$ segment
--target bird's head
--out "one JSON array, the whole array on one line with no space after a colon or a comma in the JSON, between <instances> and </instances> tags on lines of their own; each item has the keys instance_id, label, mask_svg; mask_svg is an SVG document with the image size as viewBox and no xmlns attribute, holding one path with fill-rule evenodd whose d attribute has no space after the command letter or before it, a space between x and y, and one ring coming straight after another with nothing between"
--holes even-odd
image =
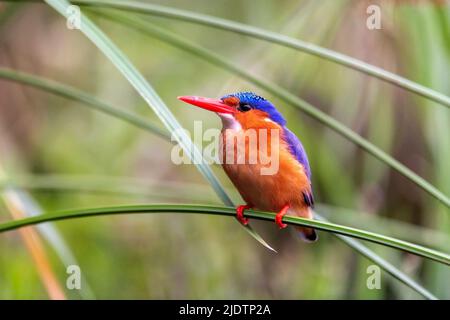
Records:
<instances>
[{"instance_id":1,"label":"bird's head","mask_svg":"<svg viewBox=\"0 0 450 320\"><path fill-rule=\"evenodd\" d=\"M195 96L184 96L178 97L178 99L190 104L194 105L213 112L220 116L225 128L230 128L238 126L245 128L271 123L275 125L283 127L287 122L271 102L251 92L239 92L223 96L221 99L214 99Z\"/></svg>"}]
</instances>

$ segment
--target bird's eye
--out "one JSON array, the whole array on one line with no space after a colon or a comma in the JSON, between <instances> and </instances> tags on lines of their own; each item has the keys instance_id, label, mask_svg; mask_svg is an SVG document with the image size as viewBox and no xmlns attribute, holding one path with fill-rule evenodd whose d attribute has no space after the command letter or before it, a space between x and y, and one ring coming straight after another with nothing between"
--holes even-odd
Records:
<instances>
[{"instance_id":1,"label":"bird's eye","mask_svg":"<svg viewBox=\"0 0 450 320\"><path fill-rule=\"evenodd\" d=\"M250 105L249 104L245 104L241 103L237 109L242 112L244 112L248 111L252 109Z\"/></svg>"}]
</instances>

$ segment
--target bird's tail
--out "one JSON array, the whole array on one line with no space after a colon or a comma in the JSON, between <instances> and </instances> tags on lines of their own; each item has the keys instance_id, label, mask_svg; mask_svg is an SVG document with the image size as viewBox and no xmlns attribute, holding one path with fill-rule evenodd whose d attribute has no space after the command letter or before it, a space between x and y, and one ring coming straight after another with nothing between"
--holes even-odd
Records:
<instances>
[{"instance_id":1,"label":"bird's tail","mask_svg":"<svg viewBox=\"0 0 450 320\"><path fill-rule=\"evenodd\" d=\"M314 242L318 240L318 236L316 230L312 228L304 227L296 227L299 232L299 235L302 240L309 243ZM313 219L313 216L312 211L308 206L308 208L296 211L296 215L300 217L309 219Z\"/></svg>"},{"instance_id":2,"label":"bird's tail","mask_svg":"<svg viewBox=\"0 0 450 320\"><path fill-rule=\"evenodd\" d=\"M316 230L312 228L301 227L297 227L297 228L299 232L300 238L304 241L309 243L314 242L318 240L318 236Z\"/></svg>"}]
</instances>

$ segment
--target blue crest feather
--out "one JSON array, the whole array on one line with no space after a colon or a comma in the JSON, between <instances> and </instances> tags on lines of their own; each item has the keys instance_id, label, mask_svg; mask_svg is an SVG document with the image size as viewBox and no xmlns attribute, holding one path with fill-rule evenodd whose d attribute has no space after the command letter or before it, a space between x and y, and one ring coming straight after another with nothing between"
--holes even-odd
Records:
<instances>
[{"instance_id":1,"label":"blue crest feather","mask_svg":"<svg viewBox=\"0 0 450 320\"><path fill-rule=\"evenodd\" d=\"M266 112L271 120L277 123L282 126L286 125L286 121L281 114L271 102L260 96L252 92L239 92L224 96L220 99L224 99L230 97L237 97L241 103L248 104L255 109L257 109Z\"/></svg>"}]
</instances>

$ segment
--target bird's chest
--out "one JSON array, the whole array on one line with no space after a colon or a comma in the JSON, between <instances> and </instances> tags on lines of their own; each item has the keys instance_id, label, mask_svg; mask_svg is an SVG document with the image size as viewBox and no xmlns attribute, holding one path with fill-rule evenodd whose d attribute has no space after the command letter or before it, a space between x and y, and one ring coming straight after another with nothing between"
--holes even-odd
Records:
<instances>
[{"instance_id":1,"label":"bird's chest","mask_svg":"<svg viewBox=\"0 0 450 320\"><path fill-rule=\"evenodd\" d=\"M301 191L309 187L309 182L300 163L294 159L281 139L274 139L269 135L259 134L257 129L255 135L245 130L228 130L222 131L220 142L220 158L225 171L246 202L252 204L257 208L263 210L276 211L288 203L294 205L301 200Z\"/></svg>"}]
</instances>

